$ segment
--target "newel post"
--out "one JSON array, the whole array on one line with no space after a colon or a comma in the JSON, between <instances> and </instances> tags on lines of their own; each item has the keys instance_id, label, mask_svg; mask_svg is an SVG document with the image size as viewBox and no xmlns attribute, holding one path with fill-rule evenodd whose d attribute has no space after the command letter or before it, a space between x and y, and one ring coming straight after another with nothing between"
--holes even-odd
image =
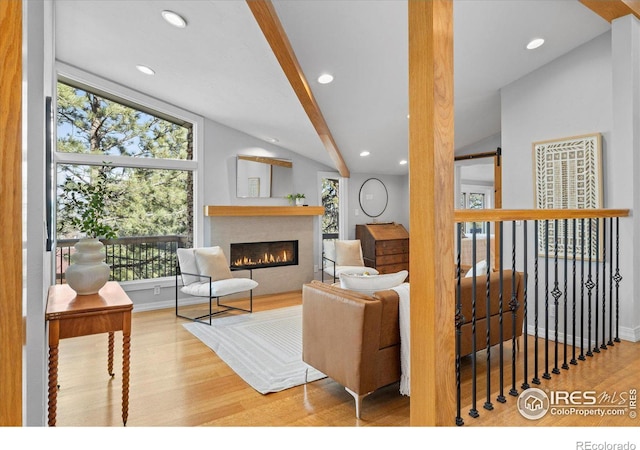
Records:
<instances>
[{"instance_id":1,"label":"newel post","mask_svg":"<svg viewBox=\"0 0 640 450\"><path fill-rule=\"evenodd\" d=\"M411 341L411 393L410 426L453 426L455 422L455 357L454 353L455 279L453 250L454 240L454 183L453 38L453 2L449 0L408 1L409 43L409 149L410 225Z\"/></svg>"}]
</instances>

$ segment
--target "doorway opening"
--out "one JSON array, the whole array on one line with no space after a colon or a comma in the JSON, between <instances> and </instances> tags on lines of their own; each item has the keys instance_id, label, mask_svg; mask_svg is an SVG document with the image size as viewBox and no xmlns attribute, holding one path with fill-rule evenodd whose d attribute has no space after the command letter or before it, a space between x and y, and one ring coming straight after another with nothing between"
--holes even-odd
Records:
<instances>
[{"instance_id":1,"label":"doorway opening","mask_svg":"<svg viewBox=\"0 0 640 450\"><path fill-rule=\"evenodd\" d=\"M321 218L319 230L320 234L319 238L320 271L324 270L324 250L326 242L338 239L344 239L346 226L345 201L347 194L346 180L337 173L328 173L320 173L318 178L320 186L320 201L324 209L324 214Z\"/></svg>"},{"instance_id":2,"label":"doorway opening","mask_svg":"<svg viewBox=\"0 0 640 450\"><path fill-rule=\"evenodd\" d=\"M502 209L502 194L501 190L502 182L501 148L499 147L493 152L479 153L455 157L455 209ZM497 255L499 250L499 230L495 229L488 230L486 223L471 222L463 224L462 233L467 236L475 235L479 238L491 239L495 244L493 255Z\"/></svg>"}]
</instances>

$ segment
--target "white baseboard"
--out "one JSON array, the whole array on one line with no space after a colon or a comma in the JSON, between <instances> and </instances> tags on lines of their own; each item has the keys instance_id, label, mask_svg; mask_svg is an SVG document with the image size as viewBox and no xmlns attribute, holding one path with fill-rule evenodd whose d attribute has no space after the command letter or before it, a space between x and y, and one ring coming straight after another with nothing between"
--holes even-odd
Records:
<instances>
[{"instance_id":1,"label":"white baseboard","mask_svg":"<svg viewBox=\"0 0 640 450\"><path fill-rule=\"evenodd\" d=\"M625 327L619 327L619 338L625 341L636 342L640 342L640 327L633 328ZM535 335L535 325L528 325L526 329L528 335L533 336ZM546 329L539 327L538 330L538 338L544 339L545 337ZM555 339L555 329L549 329L549 340L554 341ZM558 342L565 343L565 337L564 333L560 332L558 334ZM573 335L567 335L567 344L573 344ZM596 345L595 340L593 338L589 346L592 348ZM579 346L580 336L576 336L576 345ZM602 337L600 333L598 345L600 345Z\"/></svg>"},{"instance_id":2,"label":"white baseboard","mask_svg":"<svg viewBox=\"0 0 640 450\"><path fill-rule=\"evenodd\" d=\"M169 299L171 300L156 301L152 303L145 303L134 305L134 313L139 312L156 310L165 309L175 309L175 299ZM208 303L208 299L192 298L188 298L182 299L182 297L179 301L180 306L186 306L198 304L203 303Z\"/></svg>"}]
</instances>

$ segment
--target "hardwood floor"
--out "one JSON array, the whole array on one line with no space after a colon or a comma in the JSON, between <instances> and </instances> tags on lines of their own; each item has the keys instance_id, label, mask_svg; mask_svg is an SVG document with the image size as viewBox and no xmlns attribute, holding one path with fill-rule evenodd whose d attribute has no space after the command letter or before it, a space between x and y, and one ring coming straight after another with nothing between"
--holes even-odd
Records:
<instances>
[{"instance_id":1,"label":"hardwood floor","mask_svg":"<svg viewBox=\"0 0 640 450\"><path fill-rule=\"evenodd\" d=\"M471 400L460 410L465 426L499 427L640 427L640 420L632 410L638 411L630 405L629 392L640 387L640 343L622 342L589 357L575 365L568 364L569 369L562 369L564 359L563 344L559 345L558 362L559 374L552 374L555 363L555 348L550 343L548 368L551 378L547 380L542 377L547 368L544 358L543 343L539 341L540 351L537 375L541 382L535 385L532 381L535 369L533 336L528 336L528 375L527 380L531 388L543 390L548 395L550 391L567 391L571 393L579 391L593 391L598 398L596 407L586 407L580 404L573 413L569 409L571 401L557 403L561 408L551 408L544 417L534 420L527 419L516 410L517 397L508 394L513 386L511 370L512 344L505 344L503 355L505 362L503 394L508 401L503 404L496 401L499 376L497 368L499 355L497 351L491 356L491 384L496 387L488 398L486 393L486 355L484 351L478 353L477 364L478 370L476 408L481 416L475 419L468 414L472 406ZM469 356L461 365L463 398L471 399L471 364ZM517 353L516 378L515 388L518 394L522 393L523 368L523 350L521 345ZM494 409L488 412L484 407L487 397ZM573 355L571 347L567 348L567 363L571 361ZM609 401L600 400L607 395L611 396ZM605 415L612 414L614 408L621 415ZM577 348L576 359L581 352ZM575 402L582 401L577 396ZM589 411L593 415L584 415Z\"/></svg>"},{"instance_id":2,"label":"hardwood floor","mask_svg":"<svg viewBox=\"0 0 640 450\"><path fill-rule=\"evenodd\" d=\"M353 399L341 386L329 379L325 379L276 393L263 395L255 391L238 376L207 347L183 328L184 319L176 318L172 308L154 311L134 313L132 321L131 356L131 374L128 427L213 426L409 426L409 398L399 394L399 384L391 385L372 394L364 400L364 407L361 420L356 419ZM57 426L122 426L121 414L120 333L116 333L116 377L110 380L106 372L107 335L98 335L60 340L59 376L60 388L58 395ZM254 311L302 304L300 291L283 295L254 298Z\"/></svg>"},{"instance_id":3,"label":"hardwood floor","mask_svg":"<svg viewBox=\"0 0 640 450\"><path fill-rule=\"evenodd\" d=\"M268 395L259 394L239 377L206 346L184 329L185 319L176 318L173 309L133 313L131 348L131 376L128 427L191 427L202 426L225 427L249 426L254 427L409 427L409 398L399 394L397 383L375 392L364 400L362 419L355 419L353 398L342 387L329 378ZM109 379L106 366L107 335L98 335L62 340L60 344L59 376L60 388L58 396L57 426L121 427L120 335L116 332L116 378ZM626 392L640 386L640 343L624 342L543 382L539 389L594 390L600 393ZM461 387L464 400L461 414L465 427L594 426L636 427L640 422L626 415L616 417L548 416L534 421L525 419L515 409L515 397L509 397L511 366L505 369L506 404L497 403L492 393L493 411L484 410L486 377L479 377L477 383L477 407L481 416L475 420L468 415L472 402L469 357L462 361L463 381ZM301 292L254 298L254 312L301 303ZM477 361L478 373L485 363L485 352L480 352ZM498 382L497 364L492 364L492 386ZM504 345L505 361L511 360L511 345ZM492 361L498 359L498 353L493 351ZM530 371L534 365L530 357Z\"/></svg>"}]
</instances>

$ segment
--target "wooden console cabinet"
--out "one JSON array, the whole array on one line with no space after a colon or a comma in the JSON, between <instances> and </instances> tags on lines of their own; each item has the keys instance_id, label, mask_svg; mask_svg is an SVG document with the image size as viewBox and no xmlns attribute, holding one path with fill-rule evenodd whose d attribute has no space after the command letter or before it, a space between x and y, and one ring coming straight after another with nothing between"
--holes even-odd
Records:
<instances>
[{"instance_id":1,"label":"wooden console cabinet","mask_svg":"<svg viewBox=\"0 0 640 450\"><path fill-rule=\"evenodd\" d=\"M403 225L394 223L372 223L370 224L356 225L356 239L360 239L361 243L365 265L369 267L373 267L381 273L394 273L403 270L409 270L409 234Z\"/></svg>"}]
</instances>

